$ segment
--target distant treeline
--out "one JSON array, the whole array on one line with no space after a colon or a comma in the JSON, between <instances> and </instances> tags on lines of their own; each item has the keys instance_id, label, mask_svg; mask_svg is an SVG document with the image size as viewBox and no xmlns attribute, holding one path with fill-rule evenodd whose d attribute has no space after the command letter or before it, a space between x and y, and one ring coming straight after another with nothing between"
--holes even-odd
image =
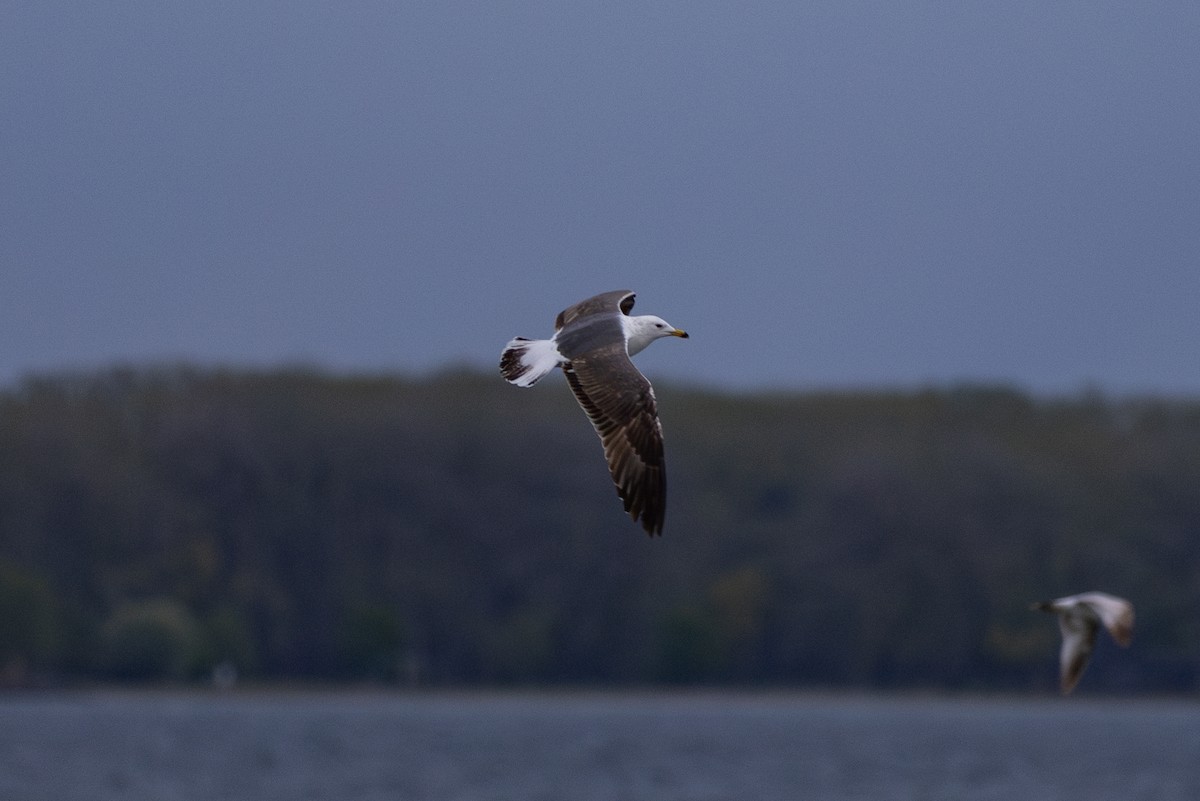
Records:
<instances>
[{"instance_id":1,"label":"distant treeline","mask_svg":"<svg viewBox=\"0 0 1200 801\"><path fill-rule=\"evenodd\" d=\"M1097 588L1133 599L1139 618L1132 648L1121 652L1103 637L1079 691L1195 691L1200 663L1200 400L1039 399L1002 388L968 387L905 392L729 394L659 384L657 391L667 439L669 499L664 537L651 539L625 517L606 472L598 440L562 381L519 391L492 374L454 373L423 379L332 376L302 371L242 372L171 367L30 378L0 393L0 682L206 679L218 665L257 680L304 679L446 684L715 684L1055 691L1059 637L1054 619L1028 610L1031 601Z\"/></svg>"}]
</instances>

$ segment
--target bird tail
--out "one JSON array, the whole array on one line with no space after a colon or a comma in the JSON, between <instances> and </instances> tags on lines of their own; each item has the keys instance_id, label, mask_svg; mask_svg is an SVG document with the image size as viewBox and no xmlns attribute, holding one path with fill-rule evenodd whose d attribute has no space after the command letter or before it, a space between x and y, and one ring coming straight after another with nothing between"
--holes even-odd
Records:
<instances>
[{"instance_id":1,"label":"bird tail","mask_svg":"<svg viewBox=\"0 0 1200 801\"><path fill-rule=\"evenodd\" d=\"M529 387L564 362L553 340L533 340L522 337L517 337L509 342L502 354L500 362L500 369L503 376L509 382L521 387Z\"/></svg>"}]
</instances>

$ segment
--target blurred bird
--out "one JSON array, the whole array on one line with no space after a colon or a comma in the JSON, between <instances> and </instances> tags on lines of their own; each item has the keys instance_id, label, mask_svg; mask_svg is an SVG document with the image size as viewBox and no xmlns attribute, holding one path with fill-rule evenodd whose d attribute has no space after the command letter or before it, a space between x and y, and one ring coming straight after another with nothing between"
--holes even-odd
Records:
<instances>
[{"instance_id":1,"label":"blurred bird","mask_svg":"<svg viewBox=\"0 0 1200 801\"><path fill-rule=\"evenodd\" d=\"M560 365L577 400L601 439L608 467L626 512L652 536L661 533L665 515L665 469L662 432L652 386L629 359L658 338L670 336L688 338L688 334L654 315L630 316L636 295L627 289L603 293L568 307L557 316L553 338L545 341L518 337L510 341L501 356L500 369L505 379L519 387L529 387Z\"/></svg>"},{"instance_id":2,"label":"blurred bird","mask_svg":"<svg viewBox=\"0 0 1200 801\"><path fill-rule=\"evenodd\" d=\"M1074 688L1088 663L1096 639L1098 626L1103 625L1120 646L1128 647L1131 641L1134 621L1133 605L1125 599L1101 592L1086 592L1053 600L1034 603L1030 608L1057 614L1063 640L1060 652L1060 685L1063 694L1069 694Z\"/></svg>"}]
</instances>

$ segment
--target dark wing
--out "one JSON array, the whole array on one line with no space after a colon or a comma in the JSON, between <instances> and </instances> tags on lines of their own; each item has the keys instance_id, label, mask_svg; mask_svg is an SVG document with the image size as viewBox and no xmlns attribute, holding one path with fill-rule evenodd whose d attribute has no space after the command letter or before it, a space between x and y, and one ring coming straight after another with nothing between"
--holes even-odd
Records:
<instances>
[{"instance_id":1,"label":"dark wing","mask_svg":"<svg viewBox=\"0 0 1200 801\"><path fill-rule=\"evenodd\" d=\"M588 416L601 439L610 473L626 512L652 536L661 534L665 515L666 482L662 432L657 414L655 397L650 383L632 364L621 341L574 358L562 367L579 403Z\"/></svg>"},{"instance_id":2,"label":"dark wing","mask_svg":"<svg viewBox=\"0 0 1200 801\"><path fill-rule=\"evenodd\" d=\"M1078 682L1089 661L1095 642L1099 622L1091 611L1075 606L1059 616L1060 628L1063 639L1060 655L1060 673L1061 691L1066 694L1070 693Z\"/></svg>"},{"instance_id":3,"label":"dark wing","mask_svg":"<svg viewBox=\"0 0 1200 801\"><path fill-rule=\"evenodd\" d=\"M555 331L559 330L579 319L600 313L608 313L621 312L627 316L633 307L636 294L628 290L617 290L596 295L569 307L558 314L555 324Z\"/></svg>"}]
</instances>

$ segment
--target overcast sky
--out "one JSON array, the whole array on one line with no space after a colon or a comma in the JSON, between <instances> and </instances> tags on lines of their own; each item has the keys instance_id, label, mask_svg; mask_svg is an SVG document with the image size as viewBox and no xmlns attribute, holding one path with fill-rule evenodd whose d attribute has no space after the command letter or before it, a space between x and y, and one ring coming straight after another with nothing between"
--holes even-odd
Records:
<instances>
[{"instance_id":1,"label":"overcast sky","mask_svg":"<svg viewBox=\"0 0 1200 801\"><path fill-rule=\"evenodd\" d=\"M596 292L627 287L638 292L638 312L660 314L693 337L659 343L637 359L648 376L733 388L813 388L1000 382L1039 392L1200 392L1200 4L1180 2L703 2L182 2L15 2L0 12L0 383L34 372L166 360L254 366L301 363L338 370L426 371L463 364L492 369L511 335L548 336L558 310Z\"/></svg>"}]
</instances>

